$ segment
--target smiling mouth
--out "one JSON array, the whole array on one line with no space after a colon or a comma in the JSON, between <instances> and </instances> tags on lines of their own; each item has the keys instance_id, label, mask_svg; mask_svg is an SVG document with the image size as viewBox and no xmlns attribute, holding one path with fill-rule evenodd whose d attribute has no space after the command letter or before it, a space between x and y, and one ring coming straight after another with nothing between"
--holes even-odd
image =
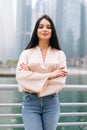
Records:
<instances>
[{"instance_id":1,"label":"smiling mouth","mask_svg":"<svg viewBox=\"0 0 87 130\"><path fill-rule=\"evenodd\" d=\"M49 34L45 33L42 33L43 36L47 36Z\"/></svg>"}]
</instances>

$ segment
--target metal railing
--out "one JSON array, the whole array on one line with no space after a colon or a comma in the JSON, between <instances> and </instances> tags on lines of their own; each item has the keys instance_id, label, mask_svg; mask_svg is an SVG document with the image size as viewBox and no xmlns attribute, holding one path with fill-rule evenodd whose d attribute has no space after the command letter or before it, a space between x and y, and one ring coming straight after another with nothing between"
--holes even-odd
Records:
<instances>
[{"instance_id":1,"label":"metal railing","mask_svg":"<svg viewBox=\"0 0 87 130\"><path fill-rule=\"evenodd\" d=\"M65 91L87 91L87 85L65 85L64 89L62 90ZM4 90L3 91L7 90L6 91L10 90L11 91L15 91L16 89L16 92L18 88L18 84L1 84L0 87L0 91ZM58 126L78 126L82 125L84 126L86 125L87 127L87 122L60 122L59 121ZM68 116L87 116L87 112L61 112L61 117L63 116L67 117ZM81 102L79 103L80 102L75 102L71 103L73 102L67 103L69 102L64 103L62 102L59 104L63 107L76 106L87 106L87 102ZM20 103L0 103L0 108L15 107L21 107L22 104ZM8 128L6 127L15 128L23 128L24 125L22 124L12 124L8 123L10 124L0 124L0 128ZM13 113L9 114L11 113L6 114L2 113L4 114L0 114L0 118L6 117L4 118L13 117L21 117L21 113L17 113L15 114ZM3 96L5 96L4 94Z\"/></svg>"}]
</instances>

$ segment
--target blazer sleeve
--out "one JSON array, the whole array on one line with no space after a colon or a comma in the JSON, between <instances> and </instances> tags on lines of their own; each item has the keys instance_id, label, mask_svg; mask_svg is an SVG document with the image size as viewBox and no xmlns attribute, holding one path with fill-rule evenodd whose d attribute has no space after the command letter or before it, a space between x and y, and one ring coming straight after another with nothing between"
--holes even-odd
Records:
<instances>
[{"instance_id":1,"label":"blazer sleeve","mask_svg":"<svg viewBox=\"0 0 87 130\"><path fill-rule=\"evenodd\" d=\"M21 69L20 64L24 63L27 64L27 53L25 49L21 54L19 58L16 70L16 79L19 85L18 90L21 92L25 91L34 92L36 93L41 91L41 90L44 86L46 83L49 76L49 73L45 73L33 72L29 70L30 71L28 71ZM29 53L28 51L28 55L29 57Z\"/></svg>"}]
</instances>

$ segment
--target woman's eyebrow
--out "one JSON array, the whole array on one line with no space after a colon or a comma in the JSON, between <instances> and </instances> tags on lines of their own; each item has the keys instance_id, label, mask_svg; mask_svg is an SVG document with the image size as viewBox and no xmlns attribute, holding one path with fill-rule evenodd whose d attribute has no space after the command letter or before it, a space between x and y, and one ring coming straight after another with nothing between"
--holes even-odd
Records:
<instances>
[{"instance_id":1,"label":"woman's eyebrow","mask_svg":"<svg viewBox=\"0 0 87 130\"><path fill-rule=\"evenodd\" d=\"M47 24L46 26L51 26L51 24ZM41 25L45 25L43 24L38 24Z\"/></svg>"}]
</instances>

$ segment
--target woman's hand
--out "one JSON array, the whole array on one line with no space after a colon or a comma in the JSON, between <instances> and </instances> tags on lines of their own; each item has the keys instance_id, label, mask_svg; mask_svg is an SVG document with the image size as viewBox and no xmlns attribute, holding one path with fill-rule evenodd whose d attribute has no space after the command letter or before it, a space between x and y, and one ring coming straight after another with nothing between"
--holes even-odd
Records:
<instances>
[{"instance_id":1,"label":"woman's hand","mask_svg":"<svg viewBox=\"0 0 87 130\"><path fill-rule=\"evenodd\" d=\"M65 67L60 67L62 68L58 68L51 72L49 78L48 79L50 80L55 78L63 76L62 77L69 75L68 74L68 73L65 69ZM26 70L27 71L31 70L27 64L22 63L21 65L20 63L21 70Z\"/></svg>"},{"instance_id":2,"label":"woman's hand","mask_svg":"<svg viewBox=\"0 0 87 130\"><path fill-rule=\"evenodd\" d=\"M21 69L24 70L29 71L30 69L27 64L21 63L23 64L20 64Z\"/></svg>"},{"instance_id":3,"label":"woman's hand","mask_svg":"<svg viewBox=\"0 0 87 130\"><path fill-rule=\"evenodd\" d=\"M58 68L50 73L50 75L48 79L53 79L59 77L63 76L62 77L69 75L68 74L68 73L65 69L65 67L60 67L62 68Z\"/></svg>"}]
</instances>

